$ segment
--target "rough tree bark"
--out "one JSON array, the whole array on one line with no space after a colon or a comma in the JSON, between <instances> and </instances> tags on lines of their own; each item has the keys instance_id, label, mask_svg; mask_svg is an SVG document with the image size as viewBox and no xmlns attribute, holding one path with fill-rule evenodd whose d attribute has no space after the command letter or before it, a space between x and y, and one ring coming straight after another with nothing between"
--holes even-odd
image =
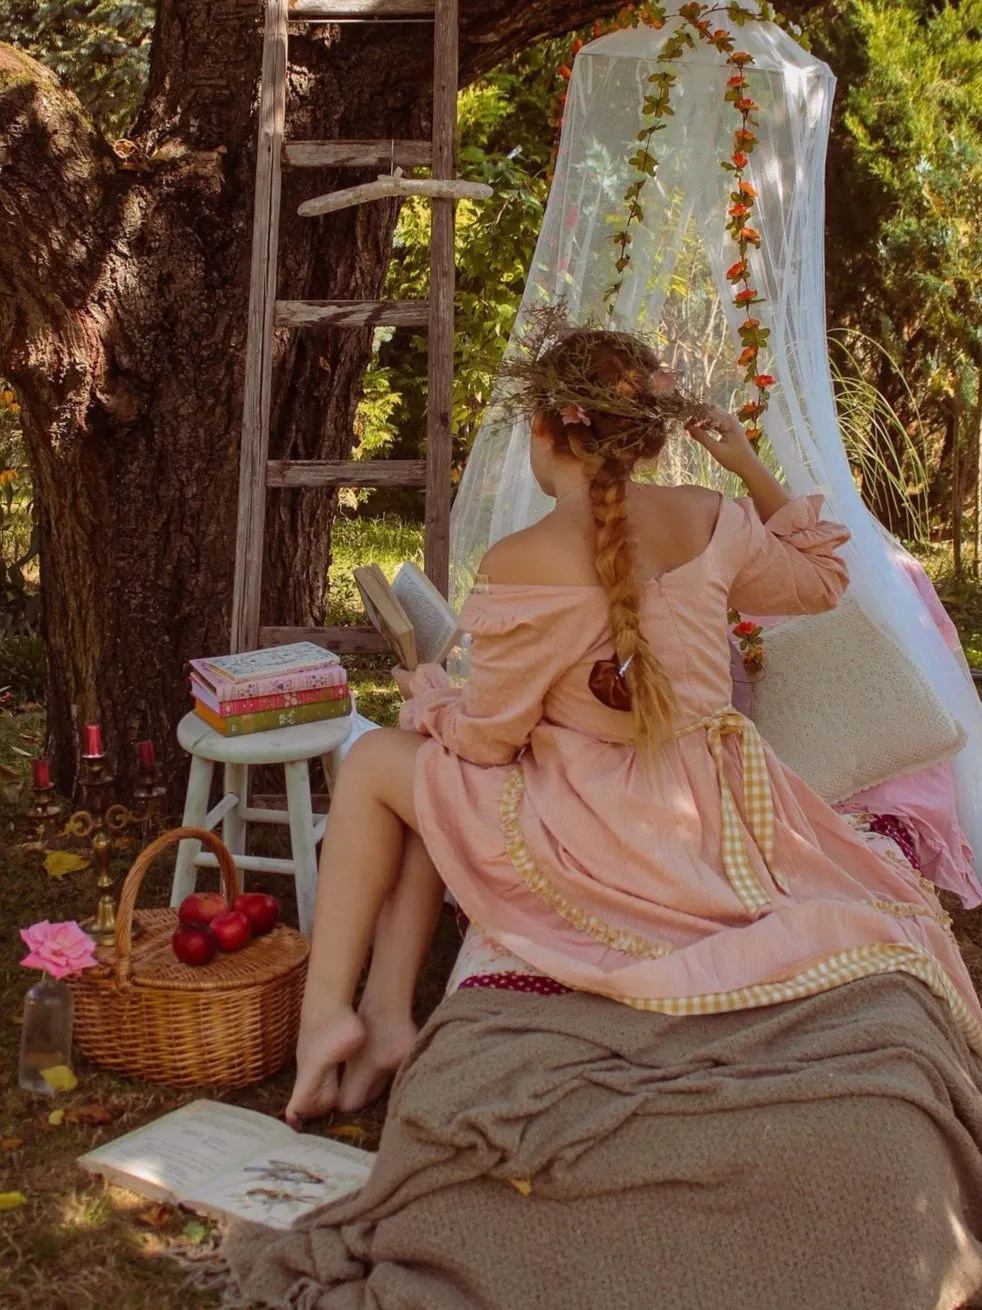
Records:
<instances>
[{"instance_id":1,"label":"rough tree bark","mask_svg":"<svg viewBox=\"0 0 982 1310\"><path fill-rule=\"evenodd\" d=\"M54 75L14 48L0 45L0 369L17 388L40 508L43 626L49 669L49 743L60 788L71 791L82 722L99 715L124 777L133 771L130 743L149 734L160 746L173 802L181 768L173 727L186 706L187 658L226 645L230 605L262 17L261 0L159 0L147 95L129 142L109 147ZM431 60L428 26L319 26L292 40L287 134L310 139L425 135ZM274 400L273 457L345 458L371 334L307 331L280 341ZM398 207L386 202L312 221L295 217L298 201L323 189L323 176L306 171L285 178L280 285L284 297L373 298L381 291ZM268 578L263 622L313 624L323 620L329 544L327 493L286 491L271 496L267 529ZM463 0L461 77L464 84L526 44L617 10L612 0ZM333 175L338 186L365 177Z\"/></svg>"}]
</instances>

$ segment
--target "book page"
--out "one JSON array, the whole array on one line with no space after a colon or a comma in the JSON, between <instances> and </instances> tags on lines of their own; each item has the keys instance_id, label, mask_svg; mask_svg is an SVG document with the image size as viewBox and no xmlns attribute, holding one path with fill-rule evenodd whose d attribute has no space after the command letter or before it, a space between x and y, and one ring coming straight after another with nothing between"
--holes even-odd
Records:
<instances>
[{"instance_id":1,"label":"book page","mask_svg":"<svg viewBox=\"0 0 982 1310\"><path fill-rule=\"evenodd\" d=\"M384 575L376 564L354 569L353 577L360 594L366 614L376 629L385 639L397 661L409 671L414 670L418 662L416 650L416 639L411 621L392 591Z\"/></svg>"},{"instance_id":2,"label":"book page","mask_svg":"<svg viewBox=\"0 0 982 1310\"><path fill-rule=\"evenodd\" d=\"M457 632L456 618L446 601L434 585L416 565L407 561L400 568L392 584L393 591L412 623L416 636L419 659L421 663L442 663L452 646Z\"/></svg>"},{"instance_id":3,"label":"book page","mask_svg":"<svg viewBox=\"0 0 982 1310\"><path fill-rule=\"evenodd\" d=\"M134 1190L141 1191L140 1182L149 1183L157 1196L162 1189L181 1200L193 1189L238 1163L243 1163L258 1153L293 1141L297 1136L289 1127L268 1116L253 1111L200 1099L81 1157L80 1165L93 1172L108 1172L124 1186L132 1178Z\"/></svg>"},{"instance_id":4,"label":"book page","mask_svg":"<svg viewBox=\"0 0 982 1310\"><path fill-rule=\"evenodd\" d=\"M243 1165L225 1173L209 1186L197 1189L185 1202L204 1213L219 1216L230 1216L279 1228L288 1228L298 1219L325 1204L358 1189L369 1176L375 1156L346 1144L305 1134L253 1158Z\"/></svg>"}]
</instances>

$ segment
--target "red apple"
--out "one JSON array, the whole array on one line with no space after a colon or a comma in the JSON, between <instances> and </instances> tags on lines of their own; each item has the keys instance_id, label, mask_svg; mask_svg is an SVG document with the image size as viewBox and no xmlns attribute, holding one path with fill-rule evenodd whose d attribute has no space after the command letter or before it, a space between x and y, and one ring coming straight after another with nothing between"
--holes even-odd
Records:
<instances>
[{"instance_id":1,"label":"red apple","mask_svg":"<svg viewBox=\"0 0 982 1310\"><path fill-rule=\"evenodd\" d=\"M193 966L206 965L212 961L218 948L218 940L208 926L186 924L181 924L174 933L172 939L172 947L175 955L181 962Z\"/></svg>"},{"instance_id":2,"label":"red apple","mask_svg":"<svg viewBox=\"0 0 982 1310\"><path fill-rule=\"evenodd\" d=\"M231 953L239 950L248 943L252 935L252 931L249 920L241 911L233 909L218 915L211 921L209 928L217 939L219 947L223 952Z\"/></svg>"},{"instance_id":3,"label":"red apple","mask_svg":"<svg viewBox=\"0 0 982 1310\"><path fill-rule=\"evenodd\" d=\"M180 923L208 924L218 915L228 910L228 903L219 892L193 893L184 898L179 908L178 915Z\"/></svg>"},{"instance_id":4,"label":"red apple","mask_svg":"<svg viewBox=\"0 0 982 1310\"><path fill-rule=\"evenodd\" d=\"M244 914L250 923L253 936L257 937L270 932L279 920L280 904L276 898L268 894L257 892L253 893L243 893L236 897L232 908Z\"/></svg>"}]
</instances>

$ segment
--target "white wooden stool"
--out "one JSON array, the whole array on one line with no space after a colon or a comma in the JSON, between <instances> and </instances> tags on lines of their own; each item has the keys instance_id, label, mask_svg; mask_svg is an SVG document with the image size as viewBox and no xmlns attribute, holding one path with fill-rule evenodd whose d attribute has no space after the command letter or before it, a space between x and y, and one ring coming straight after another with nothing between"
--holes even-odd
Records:
<instances>
[{"instance_id":1,"label":"white wooden stool","mask_svg":"<svg viewBox=\"0 0 982 1310\"><path fill-rule=\"evenodd\" d=\"M332 775L338 765L350 737L375 726L357 715L230 738L217 732L191 711L179 722L178 742L192 757L182 824L213 830L221 821L222 839L242 872L285 872L295 878L300 930L309 938L312 930L317 880L317 846L323 835L326 818L320 815L314 823L309 782L309 761L323 755ZM248 774L250 767L280 764L284 767L288 811L259 809L248 806ZM172 885L171 906L176 906L195 889L196 869L217 866L215 856L201 851L200 842L184 841L179 846ZM245 854L247 825L253 823L289 825L292 859L279 859ZM209 812L208 803L215 763L224 765L224 796Z\"/></svg>"}]
</instances>

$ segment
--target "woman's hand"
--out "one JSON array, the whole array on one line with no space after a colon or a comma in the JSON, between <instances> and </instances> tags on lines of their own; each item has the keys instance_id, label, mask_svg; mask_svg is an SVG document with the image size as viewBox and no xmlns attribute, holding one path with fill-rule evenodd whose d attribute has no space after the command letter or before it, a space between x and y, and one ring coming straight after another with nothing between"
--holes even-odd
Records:
<instances>
[{"instance_id":1,"label":"woman's hand","mask_svg":"<svg viewBox=\"0 0 982 1310\"><path fill-rule=\"evenodd\" d=\"M702 416L686 425L686 429L690 436L706 449L722 467L746 480L746 475L761 466L755 451L738 419L722 410L715 408L707 408Z\"/></svg>"},{"instance_id":2,"label":"woman's hand","mask_svg":"<svg viewBox=\"0 0 982 1310\"><path fill-rule=\"evenodd\" d=\"M711 453L721 466L740 477L750 494L761 520L765 523L791 499L782 483L775 478L758 457L741 424L735 417L719 409L708 409L703 417L687 425L688 434Z\"/></svg>"},{"instance_id":3,"label":"woman's hand","mask_svg":"<svg viewBox=\"0 0 982 1310\"><path fill-rule=\"evenodd\" d=\"M396 665L391 669L391 674L405 702L412 698L411 679L412 675L403 667Z\"/></svg>"}]
</instances>

